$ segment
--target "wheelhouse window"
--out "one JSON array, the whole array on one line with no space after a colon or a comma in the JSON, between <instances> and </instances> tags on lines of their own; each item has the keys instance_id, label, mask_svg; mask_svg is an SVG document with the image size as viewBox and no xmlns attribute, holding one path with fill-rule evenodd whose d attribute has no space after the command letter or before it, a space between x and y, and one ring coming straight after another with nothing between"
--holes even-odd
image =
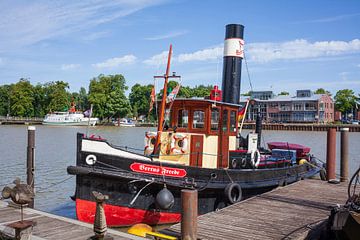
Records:
<instances>
[{"instance_id":1,"label":"wheelhouse window","mask_svg":"<svg viewBox=\"0 0 360 240\"><path fill-rule=\"evenodd\" d=\"M204 128L205 116L205 112L201 110L197 110L193 112L193 122L192 127L195 129L202 129Z\"/></svg>"},{"instance_id":2,"label":"wheelhouse window","mask_svg":"<svg viewBox=\"0 0 360 240\"><path fill-rule=\"evenodd\" d=\"M177 127L182 128L187 128L188 126L188 110L181 109L180 111L179 109L178 116L178 122Z\"/></svg>"},{"instance_id":3,"label":"wheelhouse window","mask_svg":"<svg viewBox=\"0 0 360 240\"><path fill-rule=\"evenodd\" d=\"M223 112L222 127L222 131L225 132L228 130L228 110L224 110Z\"/></svg>"},{"instance_id":4,"label":"wheelhouse window","mask_svg":"<svg viewBox=\"0 0 360 240\"><path fill-rule=\"evenodd\" d=\"M211 130L213 131L217 131L219 128L219 114L220 116L219 111L219 109L215 108L213 110L212 108L211 115Z\"/></svg>"},{"instance_id":5,"label":"wheelhouse window","mask_svg":"<svg viewBox=\"0 0 360 240\"><path fill-rule=\"evenodd\" d=\"M230 131L232 132L236 132L236 121L237 123L236 118L236 111L231 111L230 116Z\"/></svg>"}]
</instances>

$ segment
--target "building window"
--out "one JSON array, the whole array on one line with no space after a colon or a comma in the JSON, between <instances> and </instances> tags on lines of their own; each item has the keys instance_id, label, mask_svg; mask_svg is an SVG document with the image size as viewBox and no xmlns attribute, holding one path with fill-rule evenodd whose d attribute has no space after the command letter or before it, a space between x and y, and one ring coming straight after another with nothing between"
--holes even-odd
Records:
<instances>
[{"instance_id":1,"label":"building window","mask_svg":"<svg viewBox=\"0 0 360 240\"><path fill-rule=\"evenodd\" d=\"M271 108L278 108L278 103L270 103L269 106Z\"/></svg>"},{"instance_id":2,"label":"building window","mask_svg":"<svg viewBox=\"0 0 360 240\"><path fill-rule=\"evenodd\" d=\"M303 103L294 103L293 106L293 110L295 111L299 111L303 110Z\"/></svg>"},{"instance_id":3,"label":"building window","mask_svg":"<svg viewBox=\"0 0 360 240\"><path fill-rule=\"evenodd\" d=\"M290 107L288 104L282 103L280 106L280 110L283 111L290 111L291 108Z\"/></svg>"},{"instance_id":4,"label":"building window","mask_svg":"<svg viewBox=\"0 0 360 240\"><path fill-rule=\"evenodd\" d=\"M193 119L193 128L200 129L204 128L204 125L205 115L204 111L200 110L196 110L195 112L194 110Z\"/></svg>"},{"instance_id":5,"label":"building window","mask_svg":"<svg viewBox=\"0 0 360 240\"><path fill-rule=\"evenodd\" d=\"M225 132L227 131L228 127L227 128L228 122L228 110L224 110L223 112L222 127L222 131Z\"/></svg>"},{"instance_id":6,"label":"building window","mask_svg":"<svg viewBox=\"0 0 360 240\"><path fill-rule=\"evenodd\" d=\"M183 109L178 111L178 125L176 125L180 128L187 128L188 126L188 110L183 110Z\"/></svg>"},{"instance_id":7,"label":"building window","mask_svg":"<svg viewBox=\"0 0 360 240\"><path fill-rule=\"evenodd\" d=\"M315 104L311 102L307 103L305 103L305 110L310 111L316 110Z\"/></svg>"},{"instance_id":8,"label":"building window","mask_svg":"<svg viewBox=\"0 0 360 240\"><path fill-rule=\"evenodd\" d=\"M215 130L214 131L218 130L219 126L218 128L219 120L219 109L215 108L213 110L212 108L211 115L211 130Z\"/></svg>"},{"instance_id":9,"label":"building window","mask_svg":"<svg viewBox=\"0 0 360 240\"><path fill-rule=\"evenodd\" d=\"M236 118L236 111L231 111L230 116L230 131L235 132L236 132L236 121L237 123Z\"/></svg>"}]
</instances>

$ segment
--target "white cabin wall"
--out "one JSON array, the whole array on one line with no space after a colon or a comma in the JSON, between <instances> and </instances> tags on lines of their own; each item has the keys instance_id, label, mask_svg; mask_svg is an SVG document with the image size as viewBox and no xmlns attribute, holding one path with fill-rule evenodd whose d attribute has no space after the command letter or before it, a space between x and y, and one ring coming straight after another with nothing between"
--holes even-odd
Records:
<instances>
[{"instance_id":1,"label":"white cabin wall","mask_svg":"<svg viewBox=\"0 0 360 240\"><path fill-rule=\"evenodd\" d=\"M217 164L218 144L218 136L208 136L204 135L203 150L204 153L202 163L202 167L207 168L217 168Z\"/></svg>"},{"instance_id":2,"label":"white cabin wall","mask_svg":"<svg viewBox=\"0 0 360 240\"><path fill-rule=\"evenodd\" d=\"M236 136L229 136L229 150L236 150Z\"/></svg>"}]
</instances>

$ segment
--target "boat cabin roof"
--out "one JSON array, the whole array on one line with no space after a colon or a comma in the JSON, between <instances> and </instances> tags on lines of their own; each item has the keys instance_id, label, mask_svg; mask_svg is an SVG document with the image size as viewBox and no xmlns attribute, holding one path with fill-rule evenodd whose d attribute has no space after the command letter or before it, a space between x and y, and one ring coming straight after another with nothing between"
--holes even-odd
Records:
<instances>
[{"instance_id":1,"label":"boat cabin roof","mask_svg":"<svg viewBox=\"0 0 360 240\"><path fill-rule=\"evenodd\" d=\"M165 130L171 131L196 133L210 135L226 134L231 135L236 135L237 131L237 115L240 108L241 110L241 105L221 102L208 99L198 99L178 98L172 103L168 104L168 105L172 104L169 116L171 118L166 119Z\"/></svg>"}]
</instances>

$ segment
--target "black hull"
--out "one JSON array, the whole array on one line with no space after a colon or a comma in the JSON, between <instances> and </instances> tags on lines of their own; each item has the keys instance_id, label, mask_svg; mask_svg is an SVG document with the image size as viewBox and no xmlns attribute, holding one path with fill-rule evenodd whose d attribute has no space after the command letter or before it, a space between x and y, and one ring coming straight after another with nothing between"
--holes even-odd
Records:
<instances>
[{"instance_id":1,"label":"black hull","mask_svg":"<svg viewBox=\"0 0 360 240\"><path fill-rule=\"evenodd\" d=\"M155 212L170 213L179 214L181 210L181 189L198 189L198 206L199 214L204 214L226 206L231 203L228 196L225 192L225 188L232 183L240 185L243 194L242 199L271 189L280 185L289 184L314 175L320 170L317 167L306 164L279 168L259 169L214 169L202 168L165 163L161 163L157 161L135 160L131 158L91 152L82 151L81 146L82 136L78 134L77 166L68 166L68 173L76 176L76 191L75 195L76 199L94 202L92 191L97 191L110 196L106 203L113 206L125 207L129 209L134 209ZM133 164L140 164L149 165L160 168L166 168L179 169L186 172L186 176L182 177L171 177L134 171ZM168 210L160 210L155 203L155 199L158 192L164 188L164 184L174 196L175 202L172 208ZM85 160L88 155L95 155L97 160L95 164L91 166L87 165ZM90 140L99 142L100 140ZM166 221L160 223L166 223Z\"/></svg>"}]
</instances>

